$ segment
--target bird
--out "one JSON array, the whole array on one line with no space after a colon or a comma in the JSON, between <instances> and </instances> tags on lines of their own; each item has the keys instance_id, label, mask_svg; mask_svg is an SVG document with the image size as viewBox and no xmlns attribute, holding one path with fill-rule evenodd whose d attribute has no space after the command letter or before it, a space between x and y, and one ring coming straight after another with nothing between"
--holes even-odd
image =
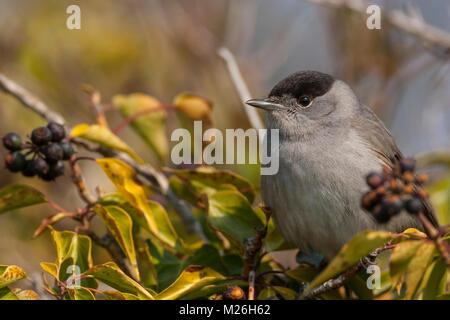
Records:
<instances>
[{"instance_id":1,"label":"bird","mask_svg":"<svg viewBox=\"0 0 450 320\"><path fill-rule=\"evenodd\" d=\"M264 110L267 129L279 129L279 169L274 175L261 175L261 194L264 205L270 208L276 227L287 241L295 245L305 255L320 254L326 261L330 261L353 236L365 230L386 230L392 232L401 232L408 228L424 229L418 218L405 212L401 212L386 223L379 223L372 214L361 208L361 196L369 189L364 178L371 172L380 171L383 165L392 168L402 155L392 135L382 122L370 108L360 102L348 84L328 74L316 71L300 71L290 75L275 85L266 98L247 100L247 104ZM424 214L436 225L436 219L429 208ZM268 133L268 151L272 142ZM431 207L426 203L425 208Z\"/></svg>"}]
</instances>

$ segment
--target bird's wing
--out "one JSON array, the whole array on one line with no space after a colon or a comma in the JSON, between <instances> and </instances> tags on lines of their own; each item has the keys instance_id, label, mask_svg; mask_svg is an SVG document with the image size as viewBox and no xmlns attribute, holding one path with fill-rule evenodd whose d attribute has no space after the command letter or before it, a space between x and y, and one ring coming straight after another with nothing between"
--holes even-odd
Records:
<instances>
[{"instance_id":1,"label":"bird's wing","mask_svg":"<svg viewBox=\"0 0 450 320\"><path fill-rule=\"evenodd\" d=\"M366 106L362 106L359 114L354 117L352 121L352 127L356 129L363 141L367 142L369 148L383 163L393 169L395 163L403 157L399 149L389 131L371 109ZM424 199L422 202L425 209L424 214L432 223L436 227L438 226L438 222L431 205L428 199Z\"/></svg>"}]
</instances>

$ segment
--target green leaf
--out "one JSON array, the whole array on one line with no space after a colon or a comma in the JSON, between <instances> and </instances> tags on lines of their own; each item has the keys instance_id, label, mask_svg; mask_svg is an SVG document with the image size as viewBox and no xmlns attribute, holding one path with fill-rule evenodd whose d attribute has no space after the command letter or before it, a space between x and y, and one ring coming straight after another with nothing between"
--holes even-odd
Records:
<instances>
[{"instance_id":1,"label":"green leaf","mask_svg":"<svg viewBox=\"0 0 450 320\"><path fill-rule=\"evenodd\" d=\"M116 264L112 262L107 263L95 266L84 273L87 275L92 275L96 279L117 290L121 292L133 294L143 300L154 300L153 296L144 288L138 283L131 278L126 275Z\"/></svg>"},{"instance_id":2,"label":"green leaf","mask_svg":"<svg viewBox=\"0 0 450 320\"><path fill-rule=\"evenodd\" d=\"M398 243L392 251L391 255L390 264L390 270L392 286L397 287L405 273L409 263L417 250L420 246L422 242L420 241L409 240Z\"/></svg>"},{"instance_id":3,"label":"green leaf","mask_svg":"<svg viewBox=\"0 0 450 320\"><path fill-rule=\"evenodd\" d=\"M285 272L286 275L298 281L299 282L309 282L319 273L319 269L316 268L311 266L302 266L295 269L292 269Z\"/></svg>"},{"instance_id":4,"label":"green leaf","mask_svg":"<svg viewBox=\"0 0 450 320\"><path fill-rule=\"evenodd\" d=\"M90 290L86 288L80 287L81 288L73 289L73 293L72 293L74 301L75 300L96 300L95 297L95 296Z\"/></svg>"},{"instance_id":5,"label":"green leaf","mask_svg":"<svg viewBox=\"0 0 450 320\"><path fill-rule=\"evenodd\" d=\"M5 265L0 265L0 289L12 284L19 280L20 280L26 277L26 275L25 271L21 268L17 266L13 265L9 266Z\"/></svg>"},{"instance_id":6,"label":"green leaf","mask_svg":"<svg viewBox=\"0 0 450 320\"><path fill-rule=\"evenodd\" d=\"M152 241L148 240L147 241L148 248L150 252L151 262L155 267L157 275L158 283L158 287L160 291L166 288L176 280L176 279L181 273L183 269L183 262L179 259L171 252L160 246L155 245Z\"/></svg>"},{"instance_id":7,"label":"green leaf","mask_svg":"<svg viewBox=\"0 0 450 320\"><path fill-rule=\"evenodd\" d=\"M406 272L406 280L405 278L406 286L406 290L405 299L413 299L416 293L419 284L427 268L430 263L436 248L433 242L423 242L415 254L411 259L408 265Z\"/></svg>"},{"instance_id":8,"label":"green leaf","mask_svg":"<svg viewBox=\"0 0 450 320\"><path fill-rule=\"evenodd\" d=\"M208 285L220 280L224 280L226 278L210 268L206 267L196 266L189 266L183 271L176 281L172 284L166 289L157 295L157 300L173 300L178 298L188 293L196 290L206 285Z\"/></svg>"},{"instance_id":9,"label":"green leaf","mask_svg":"<svg viewBox=\"0 0 450 320\"><path fill-rule=\"evenodd\" d=\"M295 300L296 296L297 293L293 290L289 288L280 286L273 286L272 288L285 300Z\"/></svg>"},{"instance_id":10,"label":"green leaf","mask_svg":"<svg viewBox=\"0 0 450 320\"><path fill-rule=\"evenodd\" d=\"M393 238L395 234L383 231L374 231L368 230L360 233L353 237L348 243L343 246L338 254L316 278L312 282L309 287L305 290L304 295L308 293L312 289L347 270L364 257L374 250Z\"/></svg>"},{"instance_id":11,"label":"green leaf","mask_svg":"<svg viewBox=\"0 0 450 320\"><path fill-rule=\"evenodd\" d=\"M152 97L141 93L137 93L129 95L117 95L113 97L113 104L118 105L123 116L127 118L145 110L151 109L152 112L141 115L131 122L132 126L136 131L152 149L162 161L166 159L168 154L168 141L165 133L166 111L161 109L163 106L159 101Z\"/></svg>"},{"instance_id":12,"label":"green leaf","mask_svg":"<svg viewBox=\"0 0 450 320\"><path fill-rule=\"evenodd\" d=\"M277 292L271 287L266 287L260 292L257 298L257 300L266 300L269 298L275 297L277 296L276 294Z\"/></svg>"},{"instance_id":13,"label":"green leaf","mask_svg":"<svg viewBox=\"0 0 450 320\"><path fill-rule=\"evenodd\" d=\"M222 191L216 193L209 198L209 203L208 220L212 227L220 231L233 240L237 244L242 245L244 238L254 237L254 229L258 227L263 227L261 220L256 216L248 200L238 192L228 191Z\"/></svg>"},{"instance_id":14,"label":"green leaf","mask_svg":"<svg viewBox=\"0 0 450 320\"><path fill-rule=\"evenodd\" d=\"M432 263L428 268L426 274L425 274L421 283L421 288L419 288L418 292L423 291L423 300L432 300L436 298L436 297L445 293L446 286L447 280L447 266L444 259L440 258Z\"/></svg>"},{"instance_id":15,"label":"green leaf","mask_svg":"<svg viewBox=\"0 0 450 320\"><path fill-rule=\"evenodd\" d=\"M116 291L103 291L102 294L109 300L141 300L136 296L132 294Z\"/></svg>"},{"instance_id":16,"label":"green leaf","mask_svg":"<svg viewBox=\"0 0 450 320\"><path fill-rule=\"evenodd\" d=\"M182 241L176 233L170 221L164 208L155 202L149 202L146 197L145 191L132 168L125 163L119 160L111 158L97 159L97 162L102 169L114 184L118 190L125 198L137 211L127 211L136 221L150 232L159 240L172 248L176 248L182 250L184 246Z\"/></svg>"},{"instance_id":17,"label":"green leaf","mask_svg":"<svg viewBox=\"0 0 450 320\"><path fill-rule=\"evenodd\" d=\"M51 233L57 251L58 279L63 282L68 280L69 277L73 276L77 276L87 270L92 266L92 257L91 253L92 249L92 245L91 240L88 236L80 235L70 231L64 231L60 232L53 229ZM91 288L96 288L97 284L94 279L86 278L81 280L81 286Z\"/></svg>"},{"instance_id":18,"label":"green leaf","mask_svg":"<svg viewBox=\"0 0 450 320\"><path fill-rule=\"evenodd\" d=\"M228 270L224 264L219 252L215 247L209 244L205 244L199 249L194 253L194 255L188 258L185 263L185 266L192 265L198 265L202 266L209 267L220 273L225 275L228 274Z\"/></svg>"},{"instance_id":19,"label":"green leaf","mask_svg":"<svg viewBox=\"0 0 450 320\"><path fill-rule=\"evenodd\" d=\"M103 221L112 234L127 257L135 273L139 282L140 278L137 262L132 230L132 219L123 209L117 206L106 206L96 205L94 210L98 216L100 216Z\"/></svg>"},{"instance_id":20,"label":"green leaf","mask_svg":"<svg viewBox=\"0 0 450 320\"><path fill-rule=\"evenodd\" d=\"M253 203L255 196L254 186L246 179L228 170L221 170L219 171L211 167L202 166L194 170L178 170L165 168L165 170L191 183L191 185L194 181L202 183L197 185L196 192L203 192L207 194L212 194L205 188L208 187L214 190L219 190L225 187L229 189L226 185L232 185L247 198L250 203Z\"/></svg>"},{"instance_id":21,"label":"green leaf","mask_svg":"<svg viewBox=\"0 0 450 320\"><path fill-rule=\"evenodd\" d=\"M24 185L10 185L0 190L0 214L6 212L25 207L38 204L47 202L45 197L42 193L35 189L31 187Z\"/></svg>"},{"instance_id":22,"label":"green leaf","mask_svg":"<svg viewBox=\"0 0 450 320\"><path fill-rule=\"evenodd\" d=\"M0 288L0 300L19 300L19 298L7 287L3 287L5 288Z\"/></svg>"},{"instance_id":23,"label":"green leaf","mask_svg":"<svg viewBox=\"0 0 450 320\"><path fill-rule=\"evenodd\" d=\"M79 137L100 144L109 148L121 151L126 153L138 162L142 164L144 163L142 159L124 142L116 135L109 130L108 128L97 124L93 125L81 124L76 126L73 130L71 134L74 137Z\"/></svg>"}]
</instances>

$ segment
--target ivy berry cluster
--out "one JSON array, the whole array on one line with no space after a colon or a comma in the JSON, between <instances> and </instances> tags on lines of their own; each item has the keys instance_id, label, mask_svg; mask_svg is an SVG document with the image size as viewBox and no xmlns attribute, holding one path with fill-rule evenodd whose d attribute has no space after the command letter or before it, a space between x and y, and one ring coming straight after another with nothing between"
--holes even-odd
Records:
<instances>
[{"instance_id":1,"label":"ivy berry cluster","mask_svg":"<svg viewBox=\"0 0 450 320\"><path fill-rule=\"evenodd\" d=\"M63 126L55 122L50 122L47 126L35 128L30 135L31 142L23 142L21 136L14 132L7 133L2 139L4 147L10 151L5 160L5 164L7 169L12 172L20 172L27 177L34 177L36 175L45 181L52 181L64 174L65 165L64 161L69 159L74 153L74 149L72 145L66 138L66 132Z\"/></svg>"},{"instance_id":2,"label":"ivy berry cluster","mask_svg":"<svg viewBox=\"0 0 450 320\"><path fill-rule=\"evenodd\" d=\"M428 195L427 191L423 188L423 184L427 181L427 174L414 174L416 164L414 158L403 158L397 162L393 168L384 165L382 172L371 172L366 178L366 182L371 190L364 194L362 198L362 207L373 214L376 220L380 223L386 223L393 217L405 209L410 214L417 214L423 210L423 201Z\"/></svg>"}]
</instances>

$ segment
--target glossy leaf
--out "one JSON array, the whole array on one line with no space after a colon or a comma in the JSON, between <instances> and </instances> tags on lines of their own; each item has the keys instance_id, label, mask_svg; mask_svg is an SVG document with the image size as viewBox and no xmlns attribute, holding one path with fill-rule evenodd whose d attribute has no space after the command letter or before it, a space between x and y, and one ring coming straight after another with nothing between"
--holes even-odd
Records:
<instances>
[{"instance_id":1,"label":"glossy leaf","mask_svg":"<svg viewBox=\"0 0 450 320\"><path fill-rule=\"evenodd\" d=\"M147 240L147 244L149 252L150 252L151 262L155 267L157 276L158 288L160 291L167 288L168 286L172 284L181 273L183 269L184 265L182 261L170 251L160 246L155 245L151 240Z\"/></svg>"},{"instance_id":2,"label":"glossy leaf","mask_svg":"<svg viewBox=\"0 0 450 320\"><path fill-rule=\"evenodd\" d=\"M397 287L405 272L411 259L416 253L422 242L415 240L409 240L398 243L392 251L391 255L390 264L390 268L391 280L393 287Z\"/></svg>"},{"instance_id":3,"label":"glossy leaf","mask_svg":"<svg viewBox=\"0 0 450 320\"><path fill-rule=\"evenodd\" d=\"M21 279L25 278L27 276L24 270L21 268L17 266L13 265L9 266L5 265L0 265L0 289L10 285Z\"/></svg>"},{"instance_id":4,"label":"glossy leaf","mask_svg":"<svg viewBox=\"0 0 450 320\"><path fill-rule=\"evenodd\" d=\"M102 294L109 300L141 300L136 296L132 294L116 291L103 291Z\"/></svg>"},{"instance_id":5,"label":"glossy leaf","mask_svg":"<svg viewBox=\"0 0 450 320\"><path fill-rule=\"evenodd\" d=\"M374 231L368 230L360 233L353 237L348 243L343 246L337 255L319 275L315 278L307 289L304 294L308 293L312 289L326 281L334 277L347 270L355 264L362 258L394 237L392 233L381 231Z\"/></svg>"},{"instance_id":6,"label":"glossy leaf","mask_svg":"<svg viewBox=\"0 0 450 320\"><path fill-rule=\"evenodd\" d=\"M285 300L295 300L296 296L297 293L293 290L289 288L280 286L273 286L272 288Z\"/></svg>"},{"instance_id":7,"label":"glossy leaf","mask_svg":"<svg viewBox=\"0 0 450 320\"><path fill-rule=\"evenodd\" d=\"M262 221L256 216L248 200L238 192L228 191L220 191L209 197L209 203L208 220L212 227L220 231L229 237L233 239L235 243L242 244L245 238L253 237L255 234L254 229L258 227L263 227Z\"/></svg>"},{"instance_id":8,"label":"glossy leaf","mask_svg":"<svg viewBox=\"0 0 450 320\"><path fill-rule=\"evenodd\" d=\"M190 182L197 181L201 183L206 186L216 190L219 189L223 189L223 185L231 185L236 187L236 189L246 197L250 203L253 203L255 197L255 193L254 188L250 182L246 179L230 171L226 170L217 170L213 168L204 166L196 169L197 170L184 170L164 169L167 171L174 174L179 177L185 180Z\"/></svg>"},{"instance_id":9,"label":"glossy leaf","mask_svg":"<svg viewBox=\"0 0 450 320\"><path fill-rule=\"evenodd\" d=\"M143 226L159 240L173 248L182 248L182 243L175 231L164 209L156 203L149 202L146 197L145 191L141 183L138 179L133 169L125 163L119 160L111 158L97 159L98 164L114 184L118 190L133 207L138 209L135 213L139 216L137 220L142 222L145 219Z\"/></svg>"},{"instance_id":10,"label":"glossy leaf","mask_svg":"<svg viewBox=\"0 0 450 320\"><path fill-rule=\"evenodd\" d=\"M144 288L138 283L131 278L126 275L114 262L109 262L104 264L98 265L91 268L84 273L87 275L92 275L96 279L117 290L121 292L133 294L141 299L146 300L154 300L153 296Z\"/></svg>"},{"instance_id":11,"label":"glossy leaf","mask_svg":"<svg viewBox=\"0 0 450 320\"><path fill-rule=\"evenodd\" d=\"M417 291L423 291L423 299L427 300L431 300L436 298L436 297L445 293L446 286L447 280L447 266L444 259L441 258L434 261L428 268L426 274L425 274L421 283L421 288Z\"/></svg>"},{"instance_id":12,"label":"glossy leaf","mask_svg":"<svg viewBox=\"0 0 450 320\"><path fill-rule=\"evenodd\" d=\"M17 209L29 206L47 202L45 196L39 191L31 187L24 185L10 185L0 190L0 214Z\"/></svg>"},{"instance_id":13,"label":"glossy leaf","mask_svg":"<svg viewBox=\"0 0 450 320\"><path fill-rule=\"evenodd\" d=\"M143 163L143 160L138 156L135 153L131 148L116 135L113 133L106 127L95 124L95 125L81 124L76 126L73 130L71 134L73 137L77 137L85 139L94 142L98 143L109 148L117 150L122 151L128 154L134 159L140 163Z\"/></svg>"},{"instance_id":14,"label":"glossy leaf","mask_svg":"<svg viewBox=\"0 0 450 320\"><path fill-rule=\"evenodd\" d=\"M91 240L88 236L80 235L70 231L64 231L60 232L55 230L52 230L51 234L57 250L58 279L61 281L67 281L69 277L74 276L75 280L78 275L89 269L92 265L92 245ZM84 287L94 288L98 287L94 279L86 278L81 280L81 285Z\"/></svg>"},{"instance_id":15,"label":"glossy leaf","mask_svg":"<svg viewBox=\"0 0 450 320\"><path fill-rule=\"evenodd\" d=\"M90 290L86 288L80 287L81 288L73 289L73 293L72 293L74 301L75 300L96 300L95 297L95 296Z\"/></svg>"},{"instance_id":16,"label":"glossy leaf","mask_svg":"<svg viewBox=\"0 0 450 320\"><path fill-rule=\"evenodd\" d=\"M138 280L140 280L140 278L132 232L132 219L123 209L117 206L106 206L96 205L95 210L96 214L101 218L127 257L135 273Z\"/></svg>"},{"instance_id":17,"label":"glossy leaf","mask_svg":"<svg viewBox=\"0 0 450 320\"><path fill-rule=\"evenodd\" d=\"M309 282L318 274L319 270L319 269L316 268L311 266L300 266L300 267L286 271L286 275L298 281L299 282Z\"/></svg>"},{"instance_id":18,"label":"glossy leaf","mask_svg":"<svg viewBox=\"0 0 450 320\"><path fill-rule=\"evenodd\" d=\"M228 274L228 271L222 259L218 250L213 246L209 244L205 244L199 249L190 257L186 260L185 265L198 265L208 267L224 275Z\"/></svg>"},{"instance_id":19,"label":"glossy leaf","mask_svg":"<svg viewBox=\"0 0 450 320\"><path fill-rule=\"evenodd\" d=\"M131 122L132 126L136 131L153 150L156 153L160 160L166 159L168 154L168 141L165 133L166 111L161 109L163 106L159 101L152 97L141 93L134 93L136 94L124 95L117 95L113 97L113 104L119 106L120 110L124 117L130 117L146 110L153 110L151 112L141 115Z\"/></svg>"},{"instance_id":20,"label":"glossy leaf","mask_svg":"<svg viewBox=\"0 0 450 320\"><path fill-rule=\"evenodd\" d=\"M409 262L406 273L406 278L405 280L406 284L406 288L405 299L413 299L416 293L419 284L426 271L427 267L430 263L436 248L433 242L423 242Z\"/></svg>"},{"instance_id":21,"label":"glossy leaf","mask_svg":"<svg viewBox=\"0 0 450 320\"><path fill-rule=\"evenodd\" d=\"M206 285L208 285L220 280L224 280L226 278L210 268L206 267L196 266L189 266L183 271L176 281L172 284L166 289L157 295L157 300L173 300L178 298L188 293L196 290Z\"/></svg>"}]
</instances>

